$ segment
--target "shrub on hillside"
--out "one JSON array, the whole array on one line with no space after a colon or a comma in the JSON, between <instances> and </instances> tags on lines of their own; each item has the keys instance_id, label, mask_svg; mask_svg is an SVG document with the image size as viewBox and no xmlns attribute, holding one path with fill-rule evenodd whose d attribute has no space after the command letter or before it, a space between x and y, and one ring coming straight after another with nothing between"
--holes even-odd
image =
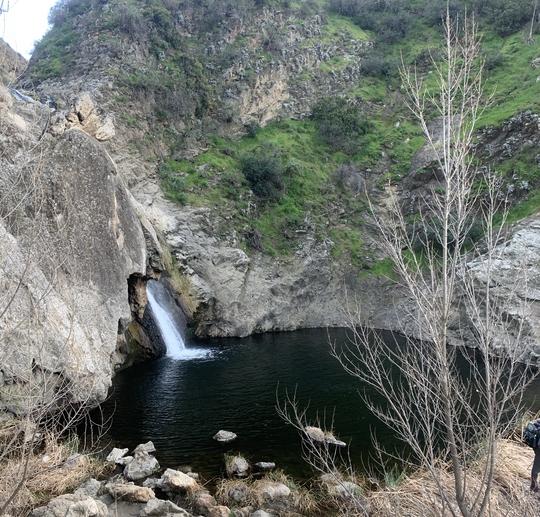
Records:
<instances>
[{"instance_id":1,"label":"shrub on hillside","mask_svg":"<svg viewBox=\"0 0 540 517\"><path fill-rule=\"evenodd\" d=\"M373 77L386 78L395 76L399 70L399 63L392 58L386 57L382 52L374 52L367 55L363 60L361 64L361 69L362 73Z\"/></svg>"},{"instance_id":2,"label":"shrub on hillside","mask_svg":"<svg viewBox=\"0 0 540 517\"><path fill-rule=\"evenodd\" d=\"M258 148L254 153L246 154L241 158L241 169L252 190L256 196L263 200L270 201L277 201L281 196L284 189L284 180L283 182L284 168L282 159L278 151L270 147Z\"/></svg>"},{"instance_id":3,"label":"shrub on hillside","mask_svg":"<svg viewBox=\"0 0 540 517\"><path fill-rule=\"evenodd\" d=\"M343 98L337 97L323 98L314 106L312 117L317 124L320 137L335 150L342 151L348 154L353 154L357 152L359 148L361 138L370 131L371 124L359 108Z\"/></svg>"}]
</instances>

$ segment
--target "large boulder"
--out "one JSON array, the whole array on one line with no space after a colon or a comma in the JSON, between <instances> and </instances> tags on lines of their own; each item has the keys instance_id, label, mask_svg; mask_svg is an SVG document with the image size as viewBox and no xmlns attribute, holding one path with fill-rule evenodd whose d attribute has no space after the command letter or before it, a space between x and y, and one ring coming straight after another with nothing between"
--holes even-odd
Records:
<instances>
[{"instance_id":1,"label":"large boulder","mask_svg":"<svg viewBox=\"0 0 540 517\"><path fill-rule=\"evenodd\" d=\"M46 506L35 509L30 515L30 517L109 517L109 512L105 504L89 496L84 495L66 494L58 497L49 502Z\"/></svg>"},{"instance_id":2,"label":"large boulder","mask_svg":"<svg viewBox=\"0 0 540 517\"><path fill-rule=\"evenodd\" d=\"M134 481L138 481L150 476L159 470L160 466L156 458L145 452L138 452L134 457L132 461L127 464L124 470L124 476L129 480Z\"/></svg>"},{"instance_id":3,"label":"large boulder","mask_svg":"<svg viewBox=\"0 0 540 517\"><path fill-rule=\"evenodd\" d=\"M27 129L7 128L0 141L0 198L0 291L16 293L0 324L0 409L17 414L26 411L23 406L18 407L16 400L29 400L25 390L36 391L41 372L47 372L46 384L59 383L73 401L94 404L106 398L116 366L124 360L119 345L119 329L121 321L129 321L132 316L128 298L128 280L132 274L144 275L146 271L146 242L131 198L107 151L94 139L79 130L68 130L59 138L42 133L50 112L46 106L17 100L12 107L0 111L0 125L9 113L15 113L25 121Z\"/></svg>"}]
</instances>

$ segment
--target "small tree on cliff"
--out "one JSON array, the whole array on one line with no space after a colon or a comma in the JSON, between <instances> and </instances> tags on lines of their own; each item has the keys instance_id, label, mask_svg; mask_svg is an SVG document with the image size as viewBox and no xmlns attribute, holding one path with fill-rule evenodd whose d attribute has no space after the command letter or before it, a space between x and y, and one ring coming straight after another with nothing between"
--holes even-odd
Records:
<instances>
[{"instance_id":1,"label":"small tree on cliff","mask_svg":"<svg viewBox=\"0 0 540 517\"><path fill-rule=\"evenodd\" d=\"M473 164L472 148L476 124L483 108L482 65L479 59L479 41L474 20L466 19L461 27L447 15L445 26L445 51L442 62L433 62L436 87L427 88L415 70L402 69L402 80L410 110L420 123L442 184L421 200L418 219L413 230L396 195L390 195L389 210L379 216L374 206L372 211L384 250L392 260L401 285L410 298L410 311L403 316L421 339L407 338L405 346L397 346L358 326L361 319L357 312L349 311L351 338L343 347L333 346L333 352L346 371L380 395L386 403L379 405L366 398L369 409L393 430L399 439L407 444L413 456L400 459L429 473L430 488L425 490L427 500L424 509L442 515L475 517L492 514L492 493L499 440L516 425L525 388L536 373L522 364L524 353L521 337L521 323L499 309L496 291L496 264L504 247L500 215L505 203L500 199L496 176L487 172L481 175ZM320 470L335 471L335 458L312 442L304 444L310 462ZM306 428L306 417L293 396L280 405L281 414L300 429ZM463 353L471 374L466 377L458 371L452 337L475 347L475 353ZM483 222L483 240L472 246L467 237L474 220ZM437 132L429 121L434 117L440 121Z\"/></svg>"}]
</instances>

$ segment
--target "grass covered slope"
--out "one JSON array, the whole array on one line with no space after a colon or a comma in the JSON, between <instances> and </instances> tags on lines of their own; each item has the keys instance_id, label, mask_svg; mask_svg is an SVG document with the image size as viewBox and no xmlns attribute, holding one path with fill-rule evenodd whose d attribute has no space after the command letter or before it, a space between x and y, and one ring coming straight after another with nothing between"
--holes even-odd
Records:
<instances>
[{"instance_id":1,"label":"grass covered slope","mask_svg":"<svg viewBox=\"0 0 540 517\"><path fill-rule=\"evenodd\" d=\"M400 187L411 172L412 158L424 142L421 133L404 104L399 77L399 64L416 65L429 82L430 59L441 51L441 16L446 10L446 0L313 0L300 2L273 0L202 0L109 0L106 7L97 0L65 0L52 13L53 28L38 46L27 77L34 82L54 81L69 74L88 73L88 56L96 56L91 70L99 69L114 81L114 98L110 103L133 151L159 162L159 176L166 196L179 204L208 207L227 218L243 249L286 258L306 248L310 241L326 244L336 260L376 275L388 273L389 266L372 255L364 189L376 200L388 182ZM527 110L540 112L540 71L531 65L540 55L540 35L528 42L532 4L527 0L474 0L466 5L476 13L483 37L483 50L486 61L486 92L494 92L492 102L479 121L484 132ZM499 171L513 203L512 221L535 212L540 208L540 179L538 152L525 146L516 148L512 155L480 156L480 163ZM451 6L453 15L464 10L465 3L457 0Z\"/></svg>"}]
</instances>

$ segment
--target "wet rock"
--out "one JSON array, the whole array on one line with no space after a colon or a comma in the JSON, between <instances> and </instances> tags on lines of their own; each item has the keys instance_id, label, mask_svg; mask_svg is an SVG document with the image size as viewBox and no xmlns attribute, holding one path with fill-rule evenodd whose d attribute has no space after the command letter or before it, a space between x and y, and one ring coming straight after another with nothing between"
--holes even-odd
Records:
<instances>
[{"instance_id":1,"label":"wet rock","mask_svg":"<svg viewBox=\"0 0 540 517\"><path fill-rule=\"evenodd\" d=\"M132 461L128 463L124 470L124 475L128 480L135 481L141 480L152 475L153 473L157 472L160 468L158 461L152 456L145 452L138 452Z\"/></svg>"},{"instance_id":2,"label":"wet rock","mask_svg":"<svg viewBox=\"0 0 540 517\"><path fill-rule=\"evenodd\" d=\"M258 462L254 464L259 470L264 471L269 471L275 469L276 465L274 462Z\"/></svg>"},{"instance_id":3,"label":"wet rock","mask_svg":"<svg viewBox=\"0 0 540 517\"><path fill-rule=\"evenodd\" d=\"M111 452L109 454L106 459L107 462L115 463L122 458L128 453L129 449L125 448L126 449L113 448Z\"/></svg>"},{"instance_id":4,"label":"wet rock","mask_svg":"<svg viewBox=\"0 0 540 517\"><path fill-rule=\"evenodd\" d=\"M245 458L240 455L234 456L226 456L225 462L226 472L228 476L233 477L244 477L248 475L250 468L249 464Z\"/></svg>"},{"instance_id":5,"label":"wet rock","mask_svg":"<svg viewBox=\"0 0 540 517\"><path fill-rule=\"evenodd\" d=\"M110 495L114 498L136 503L145 503L154 498L156 498L154 492L151 488L139 486L132 483L109 483L105 485L105 488Z\"/></svg>"},{"instance_id":6,"label":"wet rock","mask_svg":"<svg viewBox=\"0 0 540 517\"><path fill-rule=\"evenodd\" d=\"M138 453L144 452L150 454L156 453L156 449L152 441L149 441L143 444L139 444L135 449L134 452L135 456Z\"/></svg>"},{"instance_id":7,"label":"wet rock","mask_svg":"<svg viewBox=\"0 0 540 517\"><path fill-rule=\"evenodd\" d=\"M169 492L179 492L181 493L192 492L199 487L197 481L188 475L172 469L167 469L162 476L159 483L162 489Z\"/></svg>"},{"instance_id":8,"label":"wet rock","mask_svg":"<svg viewBox=\"0 0 540 517\"><path fill-rule=\"evenodd\" d=\"M262 502L273 502L277 500L288 498L292 491L283 483L266 480L260 480L253 483L252 492L256 499Z\"/></svg>"},{"instance_id":9,"label":"wet rock","mask_svg":"<svg viewBox=\"0 0 540 517\"><path fill-rule=\"evenodd\" d=\"M141 517L167 517L170 515L179 515L183 517L191 517L191 514L185 510L179 507L171 501L165 500L155 499L151 499L146 505L143 509L141 513Z\"/></svg>"},{"instance_id":10,"label":"wet rock","mask_svg":"<svg viewBox=\"0 0 540 517\"><path fill-rule=\"evenodd\" d=\"M49 502L46 506L38 508L32 511L29 517L109 517L109 512L105 504L91 497L83 495L67 494L58 497Z\"/></svg>"},{"instance_id":11,"label":"wet rock","mask_svg":"<svg viewBox=\"0 0 540 517\"><path fill-rule=\"evenodd\" d=\"M234 433L229 431L221 430L213 436L213 439L219 442L224 443L228 443L235 440L238 436Z\"/></svg>"}]
</instances>

